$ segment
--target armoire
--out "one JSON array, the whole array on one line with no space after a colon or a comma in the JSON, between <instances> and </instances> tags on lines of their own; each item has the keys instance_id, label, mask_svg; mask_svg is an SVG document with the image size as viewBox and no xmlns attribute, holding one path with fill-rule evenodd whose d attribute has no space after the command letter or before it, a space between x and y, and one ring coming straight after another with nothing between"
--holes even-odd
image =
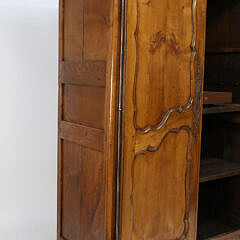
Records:
<instances>
[{"instance_id":1,"label":"armoire","mask_svg":"<svg viewBox=\"0 0 240 240\"><path fill-rule=\"evenodd\" d=\"M240 0L66 0L60 0L59 95L58 174L58 240L233 240L240 240Z\"/></svg>"}]
</instances>

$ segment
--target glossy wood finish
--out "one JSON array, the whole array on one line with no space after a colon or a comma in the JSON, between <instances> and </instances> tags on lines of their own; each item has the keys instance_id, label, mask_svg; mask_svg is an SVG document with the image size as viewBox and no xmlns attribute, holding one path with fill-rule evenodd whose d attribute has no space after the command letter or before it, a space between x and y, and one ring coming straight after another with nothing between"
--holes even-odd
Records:
<instances>
[{"instance_id":1,"label":"glossy wood finish","mask_svg":"<svg viewBox=\"0 0 240 240\"><path fill-rule=\"evenodd\" d=\"M206 6L206 1L185 0L181 1L140 1L127 1L126 26L126 43L124 102L123 151L122 166L121 239L137 240L141 239L148 240L166 239L170 240L181 239L196 239L196 229L197 207L199 173L201 108L202 96L201 91L203 75L204 51L204 37Z\"/></svg>"},{"instance_id":2,"label":"glossy wood finish","mask_svg":"<svg viewBox=\"0 0 240 240\"><path fill-rule=\"evenodd\" d=\"M59 114L58 189L58 240L113 240L115 232L115 186L116 142L117 90L119 71L118 63L119 59L120 37L119 21L120 17L120 0L106 0L101 1L93 0L60 0L60 23L59 92Z\"/></svg>"}]
</instances>

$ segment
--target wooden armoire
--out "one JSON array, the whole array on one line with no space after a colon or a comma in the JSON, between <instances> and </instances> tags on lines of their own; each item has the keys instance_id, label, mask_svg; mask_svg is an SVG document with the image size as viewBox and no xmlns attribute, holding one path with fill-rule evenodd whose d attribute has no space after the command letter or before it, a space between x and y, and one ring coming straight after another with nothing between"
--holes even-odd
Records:
<instances>
[{"instance_id":1,"label":"wooden armoire","mask_svg":"<svg viewBox=\"0 0 240 240\"><path fill-rule=\"evenodd\" d=\"M240 240L240 234L240 0L68 0L60 0L59 96L58 178L58 240Z\"/></svg>"}]
</instances>

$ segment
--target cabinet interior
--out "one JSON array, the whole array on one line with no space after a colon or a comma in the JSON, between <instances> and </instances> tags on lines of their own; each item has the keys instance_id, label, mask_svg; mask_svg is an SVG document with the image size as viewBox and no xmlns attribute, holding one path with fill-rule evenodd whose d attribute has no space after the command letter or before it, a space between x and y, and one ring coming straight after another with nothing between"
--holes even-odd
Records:
<instances>
[{"instance_id":1,"label":"cabinet interior","mask_svg":"<svg viewBox=\"0 0 240 240\"><path fill-rule=\"evenodd\" d=\"M203 111L202 142L199 195L198 226L198 240L209 239L240 239L235 237L240 235L240 130L240 27L240 0L209 0L207 8L206 52L205 59L205 70Z\"/></svg>"}]
</instances>

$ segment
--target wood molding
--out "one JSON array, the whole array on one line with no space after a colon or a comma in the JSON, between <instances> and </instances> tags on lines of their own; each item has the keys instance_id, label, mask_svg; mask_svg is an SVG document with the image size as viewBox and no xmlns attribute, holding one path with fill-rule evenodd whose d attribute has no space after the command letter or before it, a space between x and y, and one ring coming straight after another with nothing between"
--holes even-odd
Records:
<instances>
[{"instance_id":1,"label":"wood molding","mask_svg":"<svg viewBox=\"0 0 240 240\"><path fill-rule=\"evenodd\" d=\"M136 47L136 63L134 81L134 85L133 104L135 109L134 110L134 118L133 123L134 121L135 129L139 132L144 133L148 133L148 132L161 129L168 121L171 116L173 113L177 113L181 114L191 108L193 104L193 83L195 64L195 58L197 54L196 43L196 33L197 11L197 0L192 0L192 41L190 47L191 52L189 65L190 67L190 92L188 100L184 105L178 106L170 107L160 122L153 126L149 125L143 128L138 127L136 119L137 119L137 109L136 90L138 73L139 55L138 35L139 31L139 17L140 11L139 4L139 0L135 0L137 1L137 21L135 33ZM163 37L166 38L166 36Z\"/></svg>"},{"instance_id":2,"label":"wood molding","mask_svg":"<svg viewBox=\"0 0 240 240\"><path fill-rule=\"evenodd\" d=\"M132 185L132 189L130 197L131 201L131 234L130 239L132 239L132 235L134 227L134 204L135 184L134 172L137 161L138 156L143 155L145 155L151 152L156 152L161 149L161 147L164 142L169 135L172 134L178 135L180 132L185 131L188 135L188 143L186 151L186 164L185 185L185 212L183 221L184 229L183 227L183 232L179 236L171 240L180 240L185 239L188 234L189 228L189 224L190 202L190 198L191 190L190 192L191 180L191 176L192 154L192 131L190 127L188 126L183 126L179 128L174 128L167 132L163 137L160 143L157 147L152 147L150 146L144 150L136 154L132 163L131 169ZM153 160L155 160L154 157Z\"/></svg>"}]
</instances>

